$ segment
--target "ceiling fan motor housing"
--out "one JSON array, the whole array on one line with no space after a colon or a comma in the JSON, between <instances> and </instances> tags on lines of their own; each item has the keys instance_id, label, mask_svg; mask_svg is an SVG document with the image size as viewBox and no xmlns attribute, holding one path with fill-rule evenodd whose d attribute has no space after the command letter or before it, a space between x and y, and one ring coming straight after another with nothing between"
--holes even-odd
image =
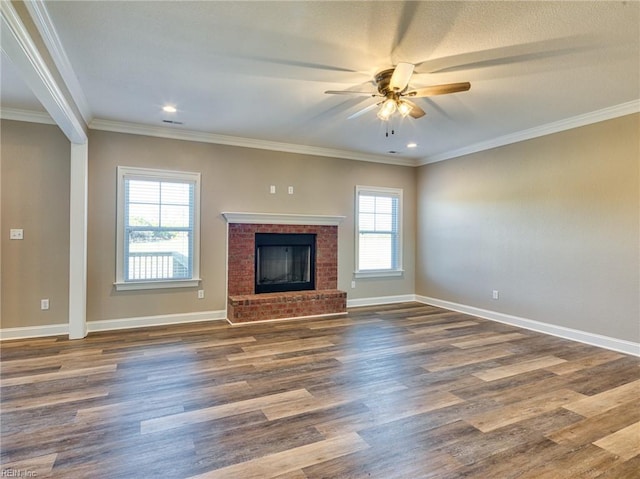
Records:
<instances>
[{"instance_id":1,"label":"ceiling fan motor housing","mask_svg":"<svg viewBox=\"0 0 640 479\"><path fill-rule=\"evenodd\" d=\"M407 86L401 91L394 91L389 88L390 81L395 69L393 68L389 69L383 70L377 73L374 78L377 85L378 92L383 96L389 98L393 98L388 94L394 94L397 96L407 90Z\"/></svg>"},{"instance_id":2,"label":"ceiling fan motor housing","mask_svg":"<svg viewBox=\"0 0 640 479\"><path fill-rule=\"evenodd\" d=\"M409 82L414 71L415 65L410 63L402 62L394 67L381 70L373 76L377 87L378 94L368 92L347 90L341 91L328 90L324 93L333 94L364 95L375 97L380 95L384 100L360 110L348 117L352 119L380 105L377 116L382 120L388 120L397 110L403 118L408 115L416 119L425 116L424 110L407 98L418 98L460 92L469 90L471 85L467 82L436 85L415 90L409 90Z\"/></svg>"}]
</instances>

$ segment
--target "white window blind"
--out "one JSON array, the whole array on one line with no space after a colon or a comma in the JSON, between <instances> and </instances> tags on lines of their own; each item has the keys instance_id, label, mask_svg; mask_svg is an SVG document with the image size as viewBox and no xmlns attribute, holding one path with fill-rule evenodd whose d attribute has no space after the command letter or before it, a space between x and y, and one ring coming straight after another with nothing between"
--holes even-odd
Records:
<instances>
[{"instance_id":1,"label":"white window blind","mask_svg":"<svg viewBox=\"0 0 640 479\"><path fill-rule=\"evenodd\" d=\"M401 218L402 190L390 188L378 188L357 186L356 190L357 242L357 255L356 276L363 276L399 274L402 272L401 255Z\"/></svg>"},{"instance_id":2,"label":"white window blind","mask_svg":"<svg viewBox=\"0 0 640 479\"><path fill-rule=\"evenodd\" d=\"M148 287L194 286L198 279L199 174L120 167L118 171L119 180L118 209L118 264L116 270L116 285L120 289L142 289Z\"/></svg>"}]
</instances>

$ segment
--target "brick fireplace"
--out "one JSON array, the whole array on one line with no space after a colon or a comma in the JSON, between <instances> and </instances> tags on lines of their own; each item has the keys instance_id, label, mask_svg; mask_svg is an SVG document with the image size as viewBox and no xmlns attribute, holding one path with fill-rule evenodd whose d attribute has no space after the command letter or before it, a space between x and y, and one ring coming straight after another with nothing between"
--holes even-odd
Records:
<instances>
[{"instance_id":1,"label":"brick fireplace","mask_svg":"<svg viewBox=\"0 0 640 479\"><path fill-rule=\"evenodd\" d=\"M237 213L222 213L228 223L228 258L227 273L228 295L227 320L232 324L279 319L340 314L346 312L346 293L337 289L338 254L338 225L343 218L334 216ZM256 234L307 235L315 235L315 290L256 293L255 267L256 263Z\"/></svg>"}]
</instances>

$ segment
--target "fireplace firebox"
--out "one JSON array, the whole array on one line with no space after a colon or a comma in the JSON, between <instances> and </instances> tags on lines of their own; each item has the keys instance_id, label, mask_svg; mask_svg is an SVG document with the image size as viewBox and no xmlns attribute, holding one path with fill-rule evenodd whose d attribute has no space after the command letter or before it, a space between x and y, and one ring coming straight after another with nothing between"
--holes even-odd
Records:
<instances>
[{"instance_id":1,"label":"fireplace firebox","mask_svg":"<svg viewBox=\"0 0 640 479\"><path fill-rule=\"evenodd\" d=\"M315 276L316 234L262 233L255 233L255 294L263 293L311 290L315 290Z\"/></svg>"}]
</instances>

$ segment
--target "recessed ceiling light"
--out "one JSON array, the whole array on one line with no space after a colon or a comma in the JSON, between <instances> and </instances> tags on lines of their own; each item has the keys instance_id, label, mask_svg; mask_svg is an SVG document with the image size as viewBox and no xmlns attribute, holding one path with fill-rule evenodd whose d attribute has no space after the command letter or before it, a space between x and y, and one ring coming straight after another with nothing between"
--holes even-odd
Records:
<instances>
[{"instance_id":1,"label":"recessed ceiling light","mask_svg":"<svg viewBox=\"0 0 640 479\"><path fill-rule=\"evenodd\" d=\"M417 147L417 143L412 142L407 144L407 148L415 148Z\"/></svg>"},{"instance_id":2,"label":"recessed ceiling light","mask_svg":"<svg viewBox=\"0 0 640 479\"><path fill-rule=\"evenodd\" d=\"M176 107L169 105L167 105L162 108L164 112L170 113L174 113L177 111Z\"/></svg>"}]
</instances>

